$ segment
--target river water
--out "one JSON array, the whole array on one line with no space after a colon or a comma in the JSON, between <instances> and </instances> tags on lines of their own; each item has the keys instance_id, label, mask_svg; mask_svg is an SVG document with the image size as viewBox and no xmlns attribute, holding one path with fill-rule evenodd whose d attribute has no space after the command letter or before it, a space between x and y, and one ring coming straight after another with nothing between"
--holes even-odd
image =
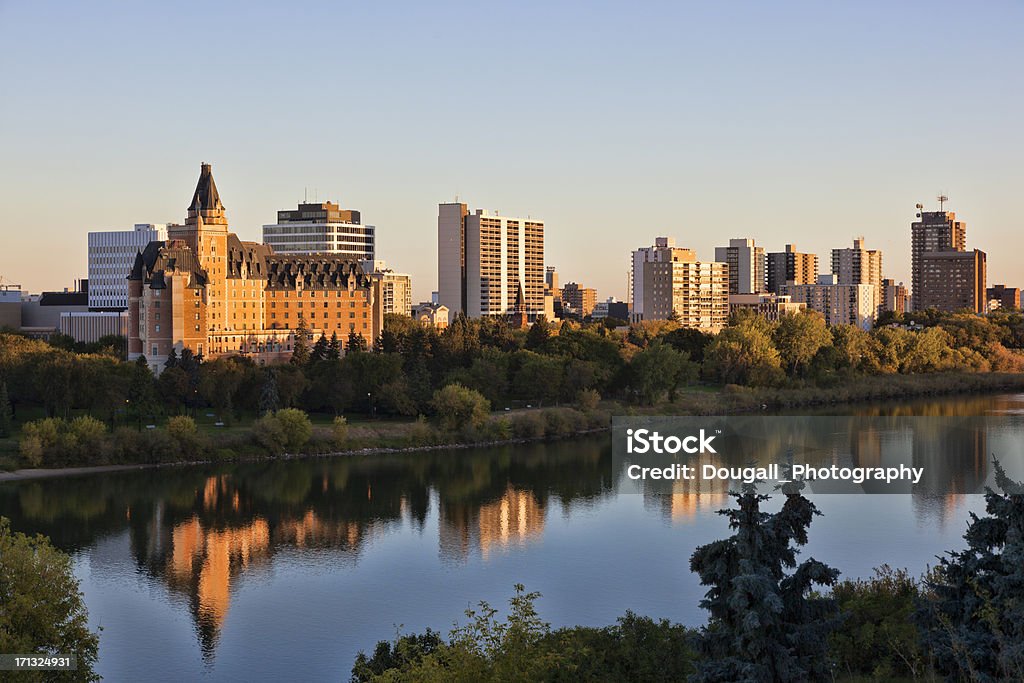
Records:
<instances>
[{"instance_id":1,"label":"river water","mask_svg":"<svg viewBox=\"0 0 1024 683\"><path fill-rule=\"evenodd\" d=\"M543 594L537 608L552 625L607 625L627 610L697 626L705 619L697 604L703 592L687 565L696 546L727 535L725 520L714 512L729 503L724 492L660 496L619 493L608 434L559 442L484 449L173 468L0 484L0 515L10 517L15 530L45 534L73 557L93 626L102 627L98 670L109 680L346 680L355 654L402 630L447 629L480 599L502 607L518 582ZM913 495L826 495L813 497L823 515L815 519L802 558L812 556L840 569L845 577L867 577L882 563L920 573L946 550L960 548L969 512L982 512L985 500L979 495ZM940 416L1022 414L1024 394L899 403L850 412ZM991 480L986 453L979 453L946 473L954 482ZM1019 479L1024 453L998 454Z\"/></svg>"}]
</instances>

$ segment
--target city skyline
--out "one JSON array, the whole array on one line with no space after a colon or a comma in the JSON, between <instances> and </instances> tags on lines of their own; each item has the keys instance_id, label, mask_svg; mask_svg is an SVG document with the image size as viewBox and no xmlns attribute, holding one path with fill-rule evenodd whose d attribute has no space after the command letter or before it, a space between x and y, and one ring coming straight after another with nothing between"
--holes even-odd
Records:
<instances>
[{"instance_id":1,"label":"city skyline","mask_svg":"<svg viewBox=\"0 0 1024 683\"><path fill-rule=\"evenodd\" d=\"M860 234L885 254L885 277L910 284L910 224L918 201L933 212L939 192L951 195L947 207L970 224L972 246L989 251L988 282L1018 286L1024 275L1013 254L1024 248L1024 235L1013 204L1021 177L1016 162L1024 137L1015 117L1024 104L1015 69L1024 53L1014 35L1024 8L1007 3L934 10L933 5L824 7L795 3L780 6L615 8L529 5L495 10L456 6L304 8L302 15L256 3L240 11L218 7L118 8L96 5L74 22L56 21L65 8L8 2L0 7L0 64L5 97L0 113L5 159L0 175L5 247L0 254L0 275L33 291L61 288L86 275L86 233L180 220L184 208L177 189L191 184L198 161L215 163L233 230L243 239L260 240L261 227L305 197L359 207L365 222L378 227L378 256L412 277L415 301L427 300L436 287L436 206L459 197L504 214L544 219L546 264L606 296L625 300L629 252L666 234L707 260L731 238L751 237L772 253L790 243L822 259ZM522 49L495 52L493 42L516 40ZM448 44L435 37L444 30L459 38ZM291 94L314 89L311 103ZM344 44L333 41L344 26Z\"/></svg>"}]
</instances>

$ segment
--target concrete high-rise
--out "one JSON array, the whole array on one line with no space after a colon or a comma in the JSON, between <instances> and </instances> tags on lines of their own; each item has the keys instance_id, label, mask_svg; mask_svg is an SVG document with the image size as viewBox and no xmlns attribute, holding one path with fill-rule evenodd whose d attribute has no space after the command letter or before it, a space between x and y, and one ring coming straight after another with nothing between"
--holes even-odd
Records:
<instances>
[{"instance_id":1,"label":"concrete high-rise","mask_svg":"<svg viewBox=\"0 0 1024 683\"><path fill-rule=\"evenodd\" d=\"M1008 287L1002 284L996 284L991 287L987 288L986 297L989 302L998 301L998 308L1009 309L1020 309L1021 298L1020 295L1020 289L1015 287Z\"/></svg>"},{"instance_id":2,"label":"concrete high-rise","mask_svg":"<svg viewBox=\"0 0 1024 683\"><path fill-rule=\"evenodd\" d=\"M471 317L512 315L515 311L518 292L522 290L524 311L529 321L545 313L544 221L538 219L501 216L479 209L470 213L466 204L458 203L439 204L438 223L438 266L439 302L449 308L453 315L460 311Z\"/></svg>"},{"instance_id":3,"label":"concrete high-rise","mask_svg":"<svg viewBox=\"0 0 1024 683\"><path fill-rule=\"evenodd\" d=\"M923 255L927 252L963 251L966 249L966 223L957 220L954 212L941 211L933 212L921 211L911 226L912 234L911 250L912 262L911 293L916 311L923 309L922 300Z\"/></svg>"},{"instance_id":4,"label":"concrete high-rise","mask_svg":"<svg viewBox=\"0 0 1024 683\"><path fill-rule=\"evenodd\" d=\"M561 288L561 298L563 305L563 311L566 307L575 315L582 318L592 314L597 303L597 291L593 288L588 288L574 282L568 282Z\"/></svg>"},{"instance_id":5,"label":"concrete high-rise","mask_svg":"<svg viewBox=\"0 0 1024 683\"><path fill-rule=\"evenodd\" d=\"M789 284L783 286L783 293L791 297L793 303L805 303L808 309L822 313L828 325L854 325L866 330L872 327L876 318L877 308L876 286L868 284L839 284L835 274L819 275L817 282L813 284Z\"/></svg>"},{"instance_id":6,"label":"concrete high-rise","mask_svg":"<svg viewBox=\"0 0 1024 683\"><path fill-rule=\"evenodd\" d=\"M642 289L643 293L642 320L661 320L677 318L682 326L716 333L729 324L729 266L724 262L699 262L692 250L665 246L655 250L642 264Z\"/></svg>"},{"instance_id":7,"label":"concrete high-rise","mask_svg":"<svg viewBox=\"0 0 1024 683\"><path fill-rule=\"evenodd\" d=\"M908 295L906 288L902 282L897 283L892 279L882 279L882 301L881 310L884 312L891 312L899 314L905 313L908 309L907 303Z\"/></svg>"},{"instance_id":8,"label":"concrete high-rise","mask_svg":"<svg viewBox=\"0 0 1024 683\"><path fill-rule=\"evenodd\" d=\"M644 281L644 267L646 263L675 256L685 259L696 259L696 254L692 250L675 247L675 238L667 237L657 237L653 246L640 248L632 251L628 286L629 302L632 319L638 321L645 319L644 304L645 300Z\"/></svg>"},{"instance_id":9,"label":"concrete high-rise","mask_svg":"<svg viewBox=\"0 0 1024 683\"><path fill-rule=\"evenodd\" d=\"M832 272L836 277L837 283L841 285L859 285L864 284L873 285L876 298L875 305L877 310L881 308L883 290L882 285L882 252L878 250L869 250L864 247L864 237L858 237L853 240L852 248L833 249L831 259Z\"/></svg>"},{"instance_id":10,"label":"concrete high-rise","mask_svg":"<svg viewBox=\"0 0 1024 683\"><path fill-rule=\"evenodd\" d=\"M338 204L330 202L318 203L302 203L294 210L278 210L277 223L263 226L263 242L274 249L275 253L288 254L312 254L317 253L338 254L354 260L373 260L375 256L375 226L362 224L360 211L340 209Z\"/></svg>"},{"instance_id":11,"label":"concrete high-rise","mask_svg":"<svg viewBox=\"0 0 1024 683\"><path fill-rule=\"evenodd\" d=\"M729 245L725 247L715 247L715 261L728 264L729 270L729 294L745 294L760 293L766 291L767 286L765 253L763 247L756 247L755 240L748 238L730 239Z\"/></svg>"},{"instance_id":12,"label":"concrete high-rise","mask_svg":"<svg viewBox=\"0 0 1024 683\"><path fill-rule=\"evenodd\" d=\"M797 284L814 284L817 280L819 272L818 259L817 254L797 252L794 244L786 244L784 252L772 252L767 254L767 288L770 293L781 294L782 287L788 283Z\"/></svg>"},{"instance_id":13,"label":"concrete high-rise","mask_svg":"<svg viewBox=\"0 0 1024 683\"><path fill-rule=\"evenodd\" d=\"M921 257L921 285L920 294L914 294L915 310L925 310L929 308L935 308L942 311L954 311L967 310L977 313L984 313L987 309L986 274L986 252L975 249L967 251L944 251L924 252Z\"/></svg>"},{"instance_id":14,"label":"concrete high-rise","mask_svg":"<svg viewBox=\"0 0 1024 683\"><path fill-rule=\"evenodd\" d=\"M408 316L412 315L412 288L410 275L396 272L388 267L384 260L363 260L361 265L365 273L374 279L380 282L380 292L384 314L394 314Z\"/></svg>"},{"instance_id":15,"label":"concrete high-rise","mask_svg":"<svg viewBox=\"0 0 1024 683\"><path fill-rule=\"evenodd\" d=\"M113 311L127 310L128 305L128 276L131 272L137 255L152 241L167 240L167 226L163 224L135 224L134 230L108 231L94 231L88 233L88 277L89 281L88 304L90 309Z\"/></svg>"}]
</instances>

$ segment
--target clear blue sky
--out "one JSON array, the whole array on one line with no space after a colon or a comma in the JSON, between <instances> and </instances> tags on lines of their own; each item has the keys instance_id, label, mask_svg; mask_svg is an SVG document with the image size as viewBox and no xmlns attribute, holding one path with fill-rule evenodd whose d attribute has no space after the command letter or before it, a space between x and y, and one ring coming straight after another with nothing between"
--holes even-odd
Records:
<instances>
[{"instance_id":1,"label":"clear blue sky","mask_svg":"<svg viewBox=\"0 0 1024 683\"><path fill-rule=\"evenodd\" d=\"M458 196L472 206L543 217L547 222L547 260L562 276L598 287L599 297L624 296L628 251L667 233L708 259L731 237L752 236L771 251L788 242L821 255L863 233L870 247L883 249L886 275L909 281L909 226L918 200L933 208L940 189L968 225L968 245L989 252L989 281L1024 286L1024 226L1019 208L1024 146L1024 4L1019 2L531 3L71 3L0 0L0 274L34 291L61 287L84 275L87 230L128 228L135 222L182 221L202 161L211 161L233 230L246 240L309 192L358 210L379 229L379 257L413 276L417 300L436 287L436 204Z\"/></svg>"}]
</instances>

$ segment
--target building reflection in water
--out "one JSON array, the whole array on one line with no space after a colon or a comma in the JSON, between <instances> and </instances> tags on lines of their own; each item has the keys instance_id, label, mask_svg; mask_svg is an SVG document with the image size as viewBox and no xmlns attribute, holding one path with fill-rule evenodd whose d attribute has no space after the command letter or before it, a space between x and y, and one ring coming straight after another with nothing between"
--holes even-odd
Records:
<instances>
[{"instance_id":1,"label":"building reflection in water","mask_svg":"<svg viewBox=\"0 0 1024 683\"><path fill-rule=\"evenodd\" d=\"M542 536L546 519L546 507L530 492L509 485L497 499L477 506L455 505L442 503L439 527L439 551L443 560L459 563L465 562L474 550L478 550L485 561L492 551L504 549L512 545L521 545Z\"/></svg>"}]
</instances>

